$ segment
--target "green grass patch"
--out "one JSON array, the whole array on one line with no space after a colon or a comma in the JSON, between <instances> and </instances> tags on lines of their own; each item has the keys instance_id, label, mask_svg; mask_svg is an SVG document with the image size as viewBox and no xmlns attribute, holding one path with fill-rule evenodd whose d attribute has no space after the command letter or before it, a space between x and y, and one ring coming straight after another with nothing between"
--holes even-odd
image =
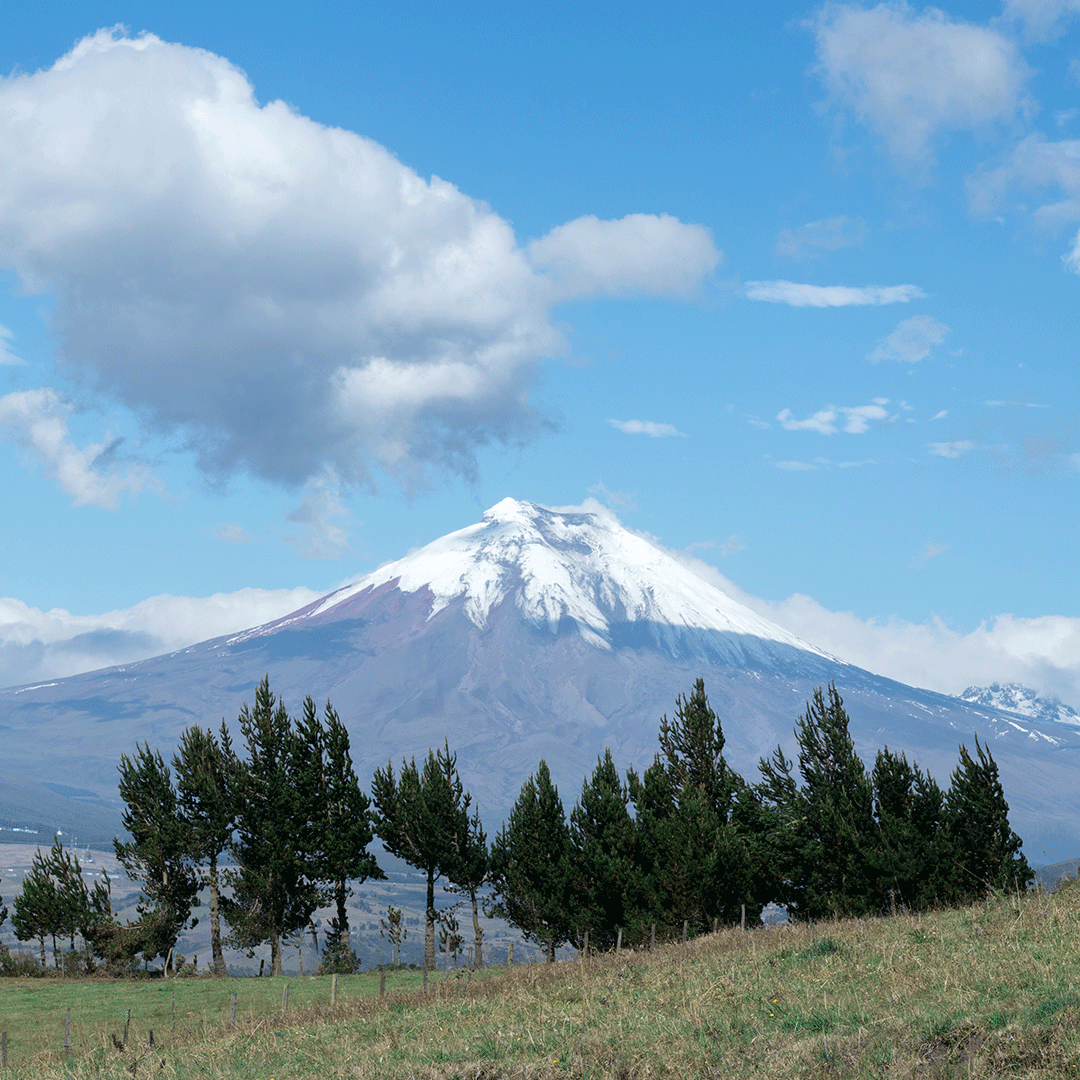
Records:
<instances>
[{"instance_id":1,"label":"green grass patch","mask_svg":"<svg viewBox=\"0 0 1080 1080\"><path fill-rule=\"evenodd\" d=\"M645 952L499 970L444 985L439 972L422 993L419 972L390 972L387 999L378 998L378 972L338 978L338 1002L330 1006L330 978L110 982L0 981L0 1027L8 1028L12 1066L2 1080L68 1076L82 1080L125 1080L126 1076L204 1077L208 1080L334 1080L563 1080L665 1080L765 1075L778 1078L1056 1077L1080 1074L1080 889L931 915L804 926L723 932ZM71 1006L71 1061L63 1061L63 1022ZM120 1052L110 1038L122 1034L128 1008L133 1010L128 1045ZM237 1023L228 1021L232 992L238 994ZM289 1012L281 1012L284 983L290 985Z\"/></svg>"}]
</instances>

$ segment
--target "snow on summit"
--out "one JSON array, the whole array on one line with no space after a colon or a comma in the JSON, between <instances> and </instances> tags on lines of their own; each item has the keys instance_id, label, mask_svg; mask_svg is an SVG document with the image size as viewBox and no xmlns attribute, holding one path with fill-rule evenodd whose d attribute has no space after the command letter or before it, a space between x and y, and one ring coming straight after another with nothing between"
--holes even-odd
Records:
<instances>
[{"instance_id":1,"label":"snow on summit","mask_svg":"<svg viewBox=\"0 0 1080 1080\"><path fill-rule=\"evenodd\" d=\"M427 587L433 595L431 616L462 596L467 617L478 627L484 627L493 608L511 600L525 620L555 632L564 620L573 620L582 636L597 646L610 647L610 631L616 623L648 623L661 638L693 636L696 631L743 635L780 643L832 659L734 600L693 573L648 540L623 527L613 513L591 499L579 507L551 508L507 498L484 513L482 522L453 532L327 596L304 615L325 613L356 594L393 582L405 593Z\"/></svg>"}]
</instances>

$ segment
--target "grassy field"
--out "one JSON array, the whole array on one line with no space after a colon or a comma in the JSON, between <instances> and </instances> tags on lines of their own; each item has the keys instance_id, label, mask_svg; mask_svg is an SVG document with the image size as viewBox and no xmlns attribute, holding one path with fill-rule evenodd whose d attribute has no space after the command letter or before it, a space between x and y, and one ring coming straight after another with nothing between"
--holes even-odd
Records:
<instances>
[{"instance_id":1,"label":"grassy field","mask_svg":"<svg viewBox=\"0 0 1080 1080\"><path fill-rule=\"evenodd\" d=\"M10 1029L11 1067L1 1076L28 1080L56 1076L123 1079L130 1076L205 1077L212 1080L310 1078L397 1078L652 1080L693 1077L1058 1077L1080 1075L1080 886L1042 894L932 915L719 933L658 951L485 972L484 977L442 985L441 973L424 995L415 973L389 977L387 998L378 998L378 974L339 979L338 1004L329 1005L329 979L184 980L173 983L0 982L0 1026ZM130 1039L123 1053L114 1048L109 1035L122 1033L127 1008L132 1008ZM72 1009L70 1063L62 1062L64 1009ZM229 1024L230 996L238 993L237 1022ZM289 1012L280 1012L285 981L290 985ZM171 1028L172 993L176 994L176 1033Z\"/></svg>"}]
</instances>

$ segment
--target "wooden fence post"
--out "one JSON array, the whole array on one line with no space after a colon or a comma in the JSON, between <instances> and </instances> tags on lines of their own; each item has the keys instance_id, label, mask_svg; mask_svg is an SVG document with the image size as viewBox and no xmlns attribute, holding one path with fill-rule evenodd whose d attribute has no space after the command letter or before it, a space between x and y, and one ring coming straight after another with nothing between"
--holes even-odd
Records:
<instances>
[{"instance_id":1,"label":"wooden fence post","mask_svg":"<svg viewBox=\"0 0 1080 1080\"><path fill-rule=\"evenodd\" d=\"M131 1010L130 1007L127 1011L127 1015L124 1028L123 1041L124 1045L127 1046L131 1015Z\"/></svg>"},{"instance_id":2,"label":"wooden fence post","mask_svg":"<svg viewBox=\"0 0 1080 1080\"><path fill-rule=\"evenodd\" d=\"M583 954L584 958L588 958L589 948L589 932L586 930L584 934L583 950Z\"/></svg>"},{"instance_id":3,"label":"wooden fence post","mask_svg":"<svg viewBox=\"0 0 1080 1080\"><path fill-rule=\"evenodd\" d=\"M175 989L171 996L171 1013L172 1031L175 1032L176 1025L175 1022Z\"/></svg>"},{"instance_id":4,"label":"wooden fence post","mask_svg":"<svg viewBox=\"0 0 1080 1080\"><path fill-rule=\"evenodd\" d=\"M289 984L286 982L284 989L282 1010L283 1014L287 1012L288 1008L289 988Z\"/></svg>"},{"instance_id":5,"label":"wooden fence post","mask_svg":"<svg viewBox=\"0 0 1080 1080\"><path fill-rule=\"evenodd\" d=\"M68 1061L70 1053L70 1005L66 1010L65 1020L64 1047L65 1062Z\"/></svg>"},{"instance_id":6,"label":"wooden fence post","mask_svg":"<svg viewBox=\"0 0 1080 1080\"><path fill-rule=\"evenodd\" d=\"M508 968L512 968L514 961L514 942L510 942L508 950Z\"/></svg>"},{"instance_id":7,"label":"wooden fence post","mask_svg":"<svg viewBox=\"0 0 1080 1080\"><path fill-rule=\"evenodd\" d=\"M385 996L386 982L386 973L385 968L380 970L380 985L379 996L381 997Z\"/></svg>"},{"instance_id":8,"label":"wooden fence post","mask_svg":"<svg viewBox=\"0 0 1080 1080\"><path fill-rule=\"evenodd\" d=\"M449 938L447 943L445 963L444 980L444 984L448 982L450 970L450 957Z\"/></svg>"},{"instance_id":9,"label":"wooden fence post","mask_svg":"<svg viewBox=\"0 0 1080 1080\"><path fill-rule=\"evenodd\" d=\"M684 920L682 932L682 944L685 945L687 941L688 931L688 920Z\"/></svg>"},{"instance_id":10,"label":"wooden fence post","mask_svg":"<svg viewBox=\"0 0 1080 1080\"><path fill-rule=\"evenodd\" d=\"M235 1023L238 996L235 992L231 994L230 1013L230 1023Z\"/></svg>"},{"instance_id":11,"label":"wooden fence post","mask_svg":"<svg viewBox=\"0 0 1080 1080\"><path fill-rule=\"evenodd\" d=\"M616 952L617 954L621 952L621 946L623 930L620 926L617 932Z\"/></svg>"},{"instance_id":12,"label":"wooden fence post","mask_svg":"<svg viewBox=\"0 0 1080 1080\"><path fill-rule=\"evenodd\" d=\"M745 904L741 904L741 915L740 928L744 933L746 929L746 911Z\"/></svg>"},{"instance_id":13,"label":"wooden fence post","mask_svg":"<svg viewBox=\"0 0 1080 1080\"><path fill-rule=\"evenodd\" d=\"M333 1006L336 1002L337 984L337 975L336 973L332 975L331 990L331 1003Z\"/></svg>"}]
</instances>

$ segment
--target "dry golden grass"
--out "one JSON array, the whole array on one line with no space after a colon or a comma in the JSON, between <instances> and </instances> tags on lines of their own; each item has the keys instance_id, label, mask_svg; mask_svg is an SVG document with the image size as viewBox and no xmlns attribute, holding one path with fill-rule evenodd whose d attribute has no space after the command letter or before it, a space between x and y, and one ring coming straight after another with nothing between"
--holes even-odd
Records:
<instances>
[{"instance_id":1,"label":"dry golden grass","mask_svg":"<svg viewBox=\"0 0 1080 1080\"><path fill-rule=\"evenodd\" d=\"M99 1046L65 1066L56 1050L42 1052L7 1073L28 1080L64 1075L95 1080L128 1077L284 1078L520 1080L664 1080L691 1077L1056 1077L1080 1075L1080 886L1051 895L1035 894L960 911L712 935L651 953L629 953L550 966L529 966L475 981L379 999L364 998L215 1026L118 1053L103 1034Z\"/></svg>"}]
</instances>

